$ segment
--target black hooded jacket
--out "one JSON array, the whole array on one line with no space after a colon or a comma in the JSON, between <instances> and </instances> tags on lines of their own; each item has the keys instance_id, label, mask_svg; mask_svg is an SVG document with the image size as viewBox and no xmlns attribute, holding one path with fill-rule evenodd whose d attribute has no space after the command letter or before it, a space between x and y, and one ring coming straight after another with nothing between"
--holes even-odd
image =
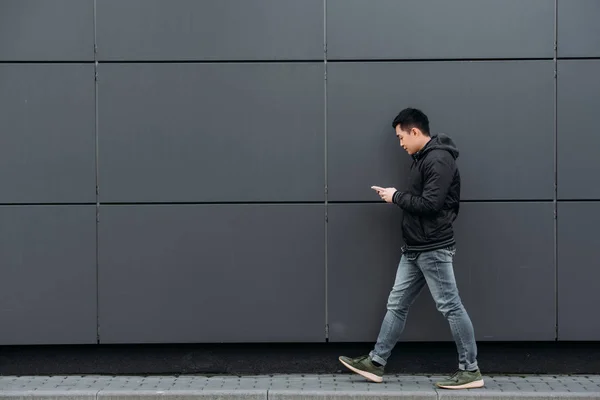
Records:
<instances>
[{"instance_id":1,"label":"black hooded jacket","mask_svg":"<svg viewBox=\"0 0 600 400\"><path fill-rule=\"evenodd\" d=\"M440 134L432 137L430 141L418 152L413 155L413 162L411 166L408 190L404 192L398 191L393 195L393 202L403 209L403 215L402 230L407 250L420 251L428 251L454 245L453 222L459 213L460 189L460 175L455 161L459 154L458 150L452 140L446 135Z\"/></svg>"}]
</instances>

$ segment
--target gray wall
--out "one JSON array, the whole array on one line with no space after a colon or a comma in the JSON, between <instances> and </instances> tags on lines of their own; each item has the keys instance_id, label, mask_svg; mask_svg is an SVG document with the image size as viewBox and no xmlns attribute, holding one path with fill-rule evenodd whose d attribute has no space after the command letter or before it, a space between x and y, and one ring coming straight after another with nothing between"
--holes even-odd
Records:
<instances>
[{"instance_id":1,"label":"gray wall","mask_svg":"<svg viewBox=\"0 0 600 400\"><path fill-rule=\"evenodd\" d=\"M4 271L0 286L0 344L235 342L375 341L400 255L400 209L379 202L369 186L404 186L410 158L398 146L389 122L405 106L421 107L430 116L433 131L451 134L461 151L464 202L456 225L458 245L455 268L463 300L472 317L478 340L600 340L600 319L589 317L598 280L600 251L599 131L594 119L600 106L600 2L593 0L437 0L0 0L0 232L0 262ZM412 309L403 340L451 341L447 324L425 291Z\"/></svg>"}]
</instances>

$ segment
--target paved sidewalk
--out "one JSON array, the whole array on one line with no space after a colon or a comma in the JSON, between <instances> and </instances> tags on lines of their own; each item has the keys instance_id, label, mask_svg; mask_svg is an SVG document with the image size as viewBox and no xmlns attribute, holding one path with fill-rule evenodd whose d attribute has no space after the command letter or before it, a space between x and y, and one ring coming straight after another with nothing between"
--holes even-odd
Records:
<instances>
[{"instance_id":1,"label":"paved sidewalk","mask_svg":"<svg viewBox=\"0 0 600 400\"><path fill-rule=\"evenodd\" d=\"M388 375L384 377L384 382L379 384L369 383L361 377L353 374L334 375L310 375L232 376L151 376L147 377L135 376L0 376L0 399L73 400L142 400L167 397L171 400L198 398L208 399L283 400L335 399L350 398L354 400L399 398L425 400L439 400L444 398L493 400L500 399L600 399L600 376L547 376L541 375L519 376L484 376L487 387L480 389L453 391L436 389L432 383L443 377L431 376Z\"/></svg>"}]
</instances>

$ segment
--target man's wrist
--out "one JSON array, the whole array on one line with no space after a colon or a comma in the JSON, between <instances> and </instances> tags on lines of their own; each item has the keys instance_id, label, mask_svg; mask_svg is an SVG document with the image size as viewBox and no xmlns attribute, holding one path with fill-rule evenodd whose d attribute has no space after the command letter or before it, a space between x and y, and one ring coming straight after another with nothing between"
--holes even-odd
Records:
<instances>
[{"instance_id":1,"label":"man's wrist","mask_svg":"<svg viewBox=\"0 0 600 400\"><path fill-rule=\"evenodd\" d=\"M403 193L401 191L397 190L396 191L392 197L392 202L395 204L399 205L399 201Z\"/></svg>"}]
</instances>

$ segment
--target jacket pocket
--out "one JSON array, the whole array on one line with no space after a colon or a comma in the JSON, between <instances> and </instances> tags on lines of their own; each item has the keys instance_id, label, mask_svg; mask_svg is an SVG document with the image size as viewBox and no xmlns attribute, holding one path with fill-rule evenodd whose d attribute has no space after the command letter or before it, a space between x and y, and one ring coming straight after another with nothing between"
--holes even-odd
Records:
<instances>
[{"instance_id":1,"label":"jacket pocket","mask_svg":"<svg viewBox=\"0 0 600 400\"><path fill-rule=\"evenodd\" d=\"M403 232L406 243L411 244L422 244L425 240L422 222L420 217L409 215L405 215L403 222Z\"/></svg>"},{"instance_id":2,"label":"jacket pocket","mask_svg":"<svg viewBox=\"0 0 600 400\"><path fill-rule=\"evenodd\" d=\"M423 234L423 238L426 240L429 239L431 231L427 229L427 221L425 220L421 217L419 217L419 222L421 230Z\"/></svg>"},{"instance_id":3,"label":"jacket pocket","mask_svg":"<svg viewBox=\"0 0 600 400\"><path fill-rule=\"evenodd\" d=\"M424 232L426 236L429 241L437 241L446 239L452 235L452 213L448 211L444 211L434 217L430 218L424 218L422 222Z\"/></svg>"}]
</instances>

